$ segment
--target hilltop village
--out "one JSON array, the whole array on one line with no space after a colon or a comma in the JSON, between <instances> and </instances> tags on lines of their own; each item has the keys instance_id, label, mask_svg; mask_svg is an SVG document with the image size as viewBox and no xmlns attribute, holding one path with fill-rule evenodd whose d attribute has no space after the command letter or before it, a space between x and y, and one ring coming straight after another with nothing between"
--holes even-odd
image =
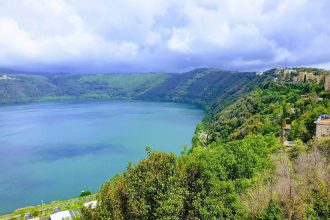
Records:
<instances>
[{"instance_id":1,"label":"hilltop village","mask_svg":"<svg viewBox=\"0 0 330 220\"><path fill-rule=\"evenodd\" d=\"M314 68L294 68L281 67L268 71L264 72L260 71L255 74L259 77L267 75L271 75L274 82L280 84L284 85L301 86L305 85L309 83L312 85L317 85L322 89L324 94L328 94L330 90L330 71ZM314 123L315 130L314 135L317 139L318 138L330 137L330 119L329 115L324 112L319 112L319 115L315 118ZM284 123L280 131L282 139L282 143L286 146L291 147L295 146L295 142L290 133L292 134L292 125ZM316 94L310 95L312 94L301 93L300 96L301 101L308 102L310 99L320 103L324 102L324 98L320 97ZM202 143L206 143L213 137L209 132L205 131L200 131L198 134L198 138ZM289 103L285 104L289 106L287 110L290 117L294 117L298 114L296 108Z\"/></svg>"},{"instance_id":2,"label":"hilltop village","mask_svg":"<svg viewBox=\"0 0 330 220\"><path fill-rule=\"evenodd\" d=\"M276 75L279 77L274 79L277 80L281 82L291 82L294 84L300 84L308 82L310 82L318 84L323 84L324 86L324 90L326 91L330 91L330 71L318 69L310 68L276 68Z\"/></svg>"},{"instance_id":3,"label":"hilltop village","mask_svg":"<svg viewBox=\"0 0 330 220\"><path fill-rule=\"evenodd\" d=\"M324 91L330 91L330 71L323 70L310 68L276 68L276 76L279 76L275 80L283 83L284 82L296 84L309 83L307 82L313 83L324 86ZM330 137L330 117L326 114L322 114L320 111L320 115L315 122L316 128L315 136L318 138L326 137ZM291 125L287 124L283 128L283 137L286 137L286 135L289 131L291 129ZM287 146L293 146L295 141L289 141L285 140L284 143ZM317 101L322 102L324 98L315 97ZM308 98L304 95L301 95L302 98ZM296 111L293 108L292 111Z\"/></svg>"}]
</instances>

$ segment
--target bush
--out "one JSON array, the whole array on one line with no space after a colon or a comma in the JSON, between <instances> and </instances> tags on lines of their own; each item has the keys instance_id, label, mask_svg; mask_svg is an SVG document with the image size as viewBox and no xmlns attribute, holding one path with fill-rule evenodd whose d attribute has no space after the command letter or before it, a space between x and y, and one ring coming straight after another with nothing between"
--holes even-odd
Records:
<instances>
[{"instance_id":1,"label":"bush","mask_svg":"<svg viewBox=\"0 0 330 220\"><path fill-rule=\"evenodd\" d=\"M80 195L80 197L83 197L88 196L92 194L91 191L82 191Z\"/></svg>"}]
</instances>

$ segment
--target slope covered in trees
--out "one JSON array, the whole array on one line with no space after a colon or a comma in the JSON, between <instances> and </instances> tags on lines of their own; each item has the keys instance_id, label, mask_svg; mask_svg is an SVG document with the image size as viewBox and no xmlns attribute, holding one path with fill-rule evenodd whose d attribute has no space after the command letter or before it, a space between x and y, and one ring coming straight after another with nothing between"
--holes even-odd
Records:
<instances>
[{"instance_id":1,"label":"slope covered in trees","mask_svg":"<svg viewBox=\"0 0 330 220\"><path fill-rule=\"evenodd\" d=\"M98 207L94 209L83 209L83 218L88 219L326 219L330 217L330 176L329 161L330 139L314 139L315 129L314 120L321 114L330 114L330 106L329 93L323 91L322 85L311 83L295 84L291 82L282 82L274 81L274 72L269 70L250 93L242 95L238 100L217 110L212 106L212 101L204 100L210 110L207 117L197 129L192 149L183 151L179 158L172 154L148 151L148 158L132 166L103 185L98 195ZM159 95L166 100L178 97L177 101L185 100L187 87L180 86L183 90L165 84L160 86L172 88L167 96ZM282 126L290 123L293 127L284 138ZM282 144L283 138L295 141L295 146L287 147ZM207 138L199 136L200 132L207 132ZM323 96L323 101L316 99Z\"/></svg>"},{"instance_id":2,"label":"slope covered in trees","mask_svg":"<svg viewBox=\"0 0 330 220\"><path fill-rule=\"evenodd\" d=\"M223 105L246 93L252 89L262 77L256 77L255 73L249 73L225 71L214 69L197 69L186 73L178 74L162 74L158 73L138 74L89 74L85 75L73 74L40 75L20 74L7 74L11 79L0 80L0 104L40 101L61 100L100 100L123 99L138 99L160 101L168 101L185 102L199 104L206 107L220 103Z\"/></svg>"},{"instance_id":3,"label":"slope covered in trees","mask_svg":"<svg viewBox=\"0 0 330 220\"><path fill-rule=\"evenodd\" d=\"M322 114L330 114L330 93L323 91L323 85L311 82L295 83L287 79L281 82L273 69L258 77L255 73L244 73L223 71L214 69L199 69L182 74L154 74L121 76L117 75L82 75L34 76L38 86L29 84L19 85L23 88L31 86L38 88L35 93L27 93L27 89L23 89L19 94L28 96L30 101L60 99L110 99L121 98L198 103L207 110L207 116L197 127L193 142L193 146L190 150L184 149L180 156L158 152L147 149L148 157L134 165L130 165L125 172L116 176L103 185L97 196L98 204L96 209L82 208L82 219L326 219L330 218L330 138L315 139L315 119ZM287 147L282 144L284 139L295 141L295 146ZM284 125L290 125L291 129L284 134ZM1 97L9 92L5 89Z\"/></svg>"},{"instance_id":4,"label":"slope covered in trees","mask_svg":"<svg viewBox=\"0 0 330 220\"><path fill-rule=\"evenodd\" d=\"M0 103L4 104L28 102L40 101L63 100L97 100L120 99L129 99L154 87L161 83L170 76L166 74L161 74L152 73L148 74L129 74L125 75L115 74L99 74L81 75L69 74L47 75L15 74L7 74L11 79L1 80L0 78Z\"/></svg>"},{"instance_id":5,"label":"slope covered in trees","mask_svg":"<svg viewBox=\"0 0 330 220\"><path fill-rule=\"evenodd\" d=\"M260 77L256 77L255 72L238 72L226 71L215 69L196 69L186 73L174 75L160 85L149 90L145 93L137 97L139 98L153 100L184 102L195 103L200 104L207 107L211 107L219 103L223 104L227 101L232 100L252 89Z\"/></svg>"},{"instance_id":6,"label":"slope covered in trees","mask_svg":"<svg viewBox=\"0 0 330 220\"><path fill-rule=\"evenodd\" d=\"M289 140L299 139L305 142L309 141L315 135L315 120L321 114L330 114L330 101L327 93L323 92L323 86L311 83L298 84L286 83L281 83L270 81L264 81L258 88L223 111L215 113L209 123L209 131L211 135L210 142L214 139L234 140L244 138L246 135L259 133L264 135L268 134L272 134L278 137L281 135L281 128L287 124L293 126L288 135ZM317 99L322 97L325 98L321 101Z\"/></svg>"}]
</instances>

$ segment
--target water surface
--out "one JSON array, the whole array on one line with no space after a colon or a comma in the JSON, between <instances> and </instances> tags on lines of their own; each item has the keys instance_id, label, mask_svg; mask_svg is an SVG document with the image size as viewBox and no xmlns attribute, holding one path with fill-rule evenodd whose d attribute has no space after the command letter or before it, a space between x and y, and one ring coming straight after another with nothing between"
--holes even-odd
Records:
<instances>
[{"instance_id":1,"label":"water surface","mask_svg":"<svg viewBox=\"0 0 330 220\"><path fill-rule=\"evenodd\" d=\"M114 101L112 102L57 103L16 105L0 107L0 213L12 212L16 208L48 202L54 200L71 198L78 196L81 190L97 191L102 184L116 173L124 171L129 161L134 163L146 156L145 146L151 146L153 150L178 153L182 151L184 143L190 145L196 124L203 118L203 111L193 106L184 104L131 101Z\"/></svg>"}]
</instances>

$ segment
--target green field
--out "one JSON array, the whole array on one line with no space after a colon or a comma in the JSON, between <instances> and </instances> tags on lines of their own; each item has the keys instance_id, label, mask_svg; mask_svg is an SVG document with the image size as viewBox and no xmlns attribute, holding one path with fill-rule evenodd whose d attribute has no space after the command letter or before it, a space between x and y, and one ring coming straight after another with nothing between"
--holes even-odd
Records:
<instances>
[{"instance_id":1,"label":"green field","mask_svg":"<svg viewBox=\"0 0 330 220\"><path fill-rule=\"evenodd\" d=\"M54 211L56 209L63 210L61 211L68 210L74 210L82 208L84 203L88 201L96 200L95 199L97 194L93 194L88 196L75 198L67 200L55 201L49 204L44 204L36 206L31 206L15 210L12 214L4 215L0 216L0 219L4 219L23 220L25 215L25 214L30 213L32 217L49 217Z\"/></svg>"}]
</instances>

